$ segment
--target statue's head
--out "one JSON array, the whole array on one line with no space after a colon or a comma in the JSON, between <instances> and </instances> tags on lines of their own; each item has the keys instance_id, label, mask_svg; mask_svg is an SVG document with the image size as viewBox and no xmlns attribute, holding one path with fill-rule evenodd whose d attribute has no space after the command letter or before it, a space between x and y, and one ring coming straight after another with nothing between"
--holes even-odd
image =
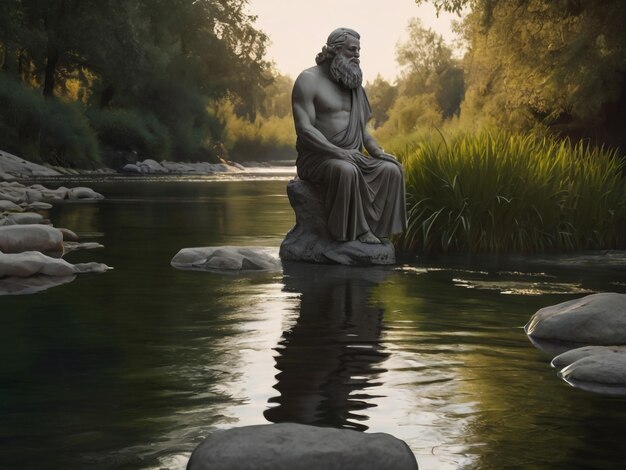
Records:
<instances>
[{"instance_id":1,"label":"statue's head","mask_svg":"<svg viewBox=\"0 0 626 470\"><path fill-rule=\"evenodd\" d=\"M338 28L329 35L326 43L323 47L321 52L316 56L316 63L320 65L330 60L330 70L331 78L337 82L350 89L359 87L362 82L362 72L360 68L359 56L360 50L360 35L354 30L347 28Z\"/></svg>"}]
</instances>

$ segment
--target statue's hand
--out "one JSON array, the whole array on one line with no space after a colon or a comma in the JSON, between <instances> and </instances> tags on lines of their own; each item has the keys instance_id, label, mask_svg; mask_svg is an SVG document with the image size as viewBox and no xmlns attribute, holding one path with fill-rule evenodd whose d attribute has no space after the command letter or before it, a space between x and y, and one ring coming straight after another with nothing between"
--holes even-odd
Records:
<instances>
[{"instance_id":1,"label":"statue's hand","mask_svg":"<svg viewBox=\"0 0 626 470\"><path fill-rule=\"evenodd\" d=\"M401 167L402 166L400 162L398 161L396 157L390 154L382 152L382 153L373 158L376 158L394 163Z\"/></svg>"}]
</instances>

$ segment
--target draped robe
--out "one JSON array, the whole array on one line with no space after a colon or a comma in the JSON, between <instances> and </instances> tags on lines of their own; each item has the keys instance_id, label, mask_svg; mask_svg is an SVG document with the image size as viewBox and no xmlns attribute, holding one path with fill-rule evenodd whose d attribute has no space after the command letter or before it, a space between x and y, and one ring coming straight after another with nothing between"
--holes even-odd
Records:
<instances>
[{"instance_id":1,"label":"draped robe","mask_svg":"<svg viewBox=\"0 0 626 470\"><path fill-rule=\"evenodd\" d=\"M349 160L340 159L316 148L316 143L299 134L296 145L298 152L296 164L298 176L304 180L312 182L322 187L324 204L326 211L328 229L336 240L345 241L354 240L369 230L380 239L406 229L405 188L401 164L367 156L361 153ZM362 153L363 145L363 131L372 114L368 100L362 87L351 90L351 110L347 128L328 138L330 142L343 149L355 149Z\"/></svg>"}]
</instances>

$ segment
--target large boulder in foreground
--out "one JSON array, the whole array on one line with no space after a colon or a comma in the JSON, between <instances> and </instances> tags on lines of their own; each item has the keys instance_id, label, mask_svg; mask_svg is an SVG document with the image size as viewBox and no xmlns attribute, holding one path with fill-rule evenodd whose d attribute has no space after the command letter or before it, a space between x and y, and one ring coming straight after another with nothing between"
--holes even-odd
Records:
<instances>
[{"instance_id":1,"label":"large boulder in foreground","mask_svg":"<svg viewBox=\"0 0 626 470\"><path fill-rule=\"evenodd\" d=\"M36 225L18 225L0 226L0 252L7 253L20 253L26 251L38 251L49 254L56 254L61 255L63 252L63 235L61 231L51 226L34 224Z\"/></svg>"},{"instance_id":2,"label":"large boulder in foreground","mask_svg":"<svg viewBox=\"0 0 626 470\"><path fill-rule=\"evenodd\" d=\"M287 192L290 203L296 215L296 224L283 241L280 248L280 256L283 260L319 263L336 263L346 265L386 265L395 264L395 250L392 243L386 240L383 244L366 244L359 241L339 242L333 239L327 227L325 209L316 187L312 184L302 180L296 179L289 182L287 186Z\"/></svg>"},{"instance_id":3,"label":"large boulder in foreground","mask_svg":"<svg viewBox=\"0 0 626 470\"><path fill-rule=\"evenodd\" d=\"M223 246L221 247L207 247L185 248L180 250L171 261L172 266L179 269L213 271L243 272L248 271L281 271L281 264L275 248L256 247Z\"/></svg>"},{"instance_id":4,"label":"large boulder in foreground","mask_svg":"<svg viewBox=\"0 0 626 470\"><path fill-rule=\"evenodd\" d=\"M241 470L245 469L268 470L316 470L320 469L331 470L414 470L418 468L415 458L406 443L388 434L381 433L367 434L351 430L326 428L289 423L250 426L215 432L202 442L193 452L187 466L187 470Z\"/></svg>"},{"instance_id":5,"label":"large boulder in foreground","mask_svg":"<svg viewBox=\"0 0 626 470\"><path fill-rule=\"evenodd\" d=\"M547 307L541 309L535 313L525 328L527 335L533 340L593 345L617 345L626 344L626 294L610 293L599 293Z\"/></svg>"},{"instance_id":6,"label":"large boulder in foreground","mask_svg":"<svg viewBox=\"0 0 626 470\"><path fill-rule=\"evenodd\" d=\"M559 376L573 386L585 390L598 393L613 395L626 395L626 346L589 346L568 351L554 358L551 364L560 370Z\"/></svg>"}]
</instances>

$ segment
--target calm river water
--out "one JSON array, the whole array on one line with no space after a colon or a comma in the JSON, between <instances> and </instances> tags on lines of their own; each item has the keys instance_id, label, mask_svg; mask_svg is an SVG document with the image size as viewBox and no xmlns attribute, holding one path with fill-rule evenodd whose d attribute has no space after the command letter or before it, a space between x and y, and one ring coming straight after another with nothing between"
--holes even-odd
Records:
<instances>
[{"instance_id":1,"label":"calm river water","mask_svg":"<svg viewBox=\"0 0 626 470\"><path fill-rule=\"evenodd\" d=\"M596 291L626 292L626 253L611 253L605 256L470 263L432 263L413 259L391 268L349 268L287 264L282 273L237 276L175 270L168 263L180 248L197 246L249 245L277 247L295 220L284 191L288 177L239 180L224 178L79 181L105 194L108 199L96 204L67 204L56 207L51 214L54 225L71 228L87 240L103 243L104 250L72 252L65 257L69 262L100 261L116 268L102 275L82 275L73 281L32 295L0 297L0 468L130 469L183 468L192 449L212 430L236 426L289 421L390 433L408 442L422 469L522 469L621 468L626 464L626 399L599 396L571 388L557 377L546 355L529 344L522 328L536 309Z\"/></svg>"}]
</instances>

